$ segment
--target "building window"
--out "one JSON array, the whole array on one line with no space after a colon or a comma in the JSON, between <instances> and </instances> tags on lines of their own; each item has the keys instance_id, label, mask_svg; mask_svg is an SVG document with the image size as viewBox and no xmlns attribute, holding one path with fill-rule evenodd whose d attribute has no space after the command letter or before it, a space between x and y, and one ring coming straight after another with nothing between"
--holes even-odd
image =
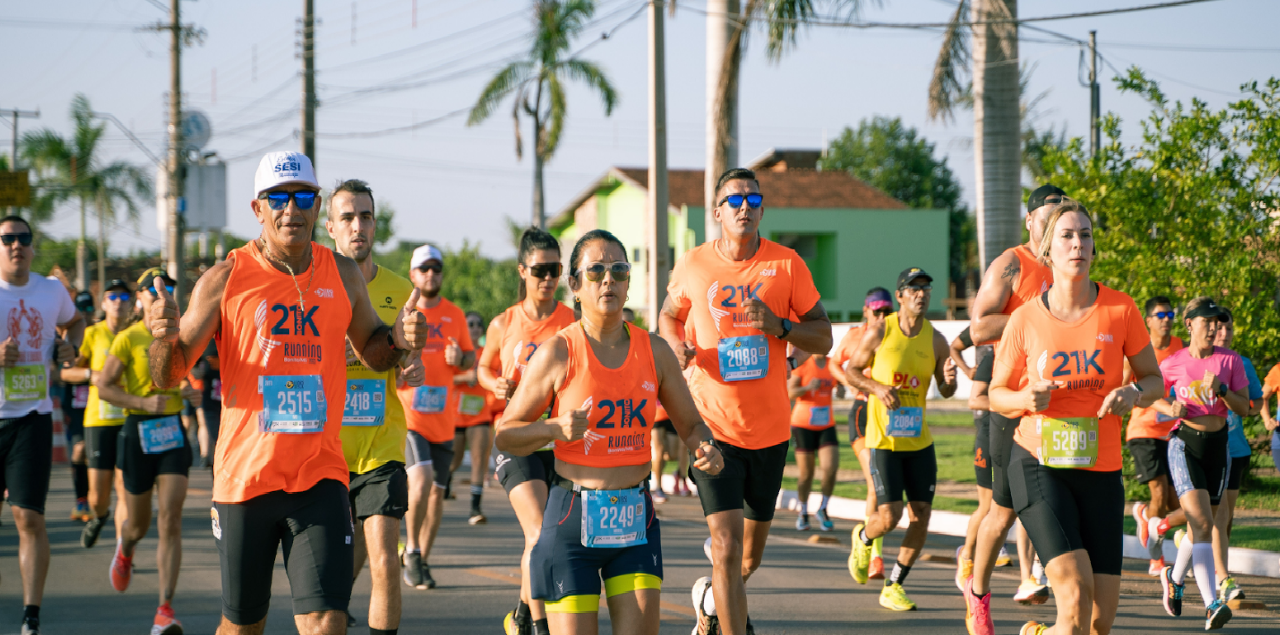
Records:
<instances>
[{"instance_id":1,"label":"building window","mask_svg":"<svg viewBox=\"0 0 1280 635\"><path fill-rule=\"evenodd\" d=\"M822 297L828 299L836 299L837 280L836 263L836 235L832 233L773 233L772 240L795 251L807 264L813 276L815 285Z\"/></svg>"}]
</instances>

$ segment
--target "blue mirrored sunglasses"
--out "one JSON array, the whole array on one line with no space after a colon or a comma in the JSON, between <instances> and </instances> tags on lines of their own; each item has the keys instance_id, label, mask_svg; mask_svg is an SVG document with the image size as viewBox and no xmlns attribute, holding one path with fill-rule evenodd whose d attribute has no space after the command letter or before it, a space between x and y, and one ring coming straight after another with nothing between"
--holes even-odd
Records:
<instances>
[{"instance_id":1,"label":"blue mirrored sunglasses","mask_svg":"<svg viewBox=\"0 0 1280 635\"><path fill-rule=\"evenodd\" d=\"M277 211L284 210L288 205L291 197L299 210L309 210L314 206L317 195L315 191L303 191L291 192L274 191L260 194L259 199L265 199L271 209Z\"/></svg>"},{"instance_id":2,"label":"blue mirrored sunglasses","mask_svg":"<svg viewBox=\"0 0 1280 635\"><path fill-rule=\"evenodd\" d=\"M754 209L762 206L763 199L763 195L759 193L745 194L747 195L734 194L726 196L720 203L722 205L728 203L730 207L737 209L741 207L744 200L750 208Z\"/></svg>"},{"instance_id":3,"label":"blue mirrored sunglasses","mask_svg":"<svg viewBox=\"0 0 1280 635\"><path fill-rule=\"evenodd\" d=\"M126 301L131 298L131 294L126 292L124 293L109 293L106 295L106 299L112 301Z\"/></svg>"},{"instance_id":4,"label":"blue mirrored sunglasses","mask_svg":"<svg viewBox=\"0 0 1280 635\"><path fill-rule=\"evenodd\" d=\"M1167 311L1163 312L1155 312L1152 316L1158 319L1172 319L1176 316L1176 312L1172 311Z\"/></svg>"},{"instance_id":5,"label":"blue mirrored sunglasses","mask_svg":"<svg viewBox=\"0 0 1280 635\"><path fill-rule=\"evenodd\" d=\"M166 290L171 296L174 292L174 285L165 285ZM146 288L153 296L158 294L154 288L150 286L146 287Z\"/></svg>"}]
</instances>

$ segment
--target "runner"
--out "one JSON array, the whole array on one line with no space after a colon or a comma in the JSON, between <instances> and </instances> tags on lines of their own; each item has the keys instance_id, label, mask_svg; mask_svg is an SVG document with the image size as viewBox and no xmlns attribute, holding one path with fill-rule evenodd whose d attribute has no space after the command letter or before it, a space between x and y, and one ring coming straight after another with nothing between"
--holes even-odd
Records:
<instances>
[{"instance_id":1,"label":"runner","mask_svg":"<svg viewBox=\"0 0 1280 635\"><path fill-rule=\"evenodd\" d=\"M105 319L87 328L74 367L61 371L64 380L70 376L89 382L85 419L86 454L89 473L89 500L92 517L82 530L81 543L86 549L94 546L108 517L113 480L117 499L114 519L117 539L123 535L127 509L123 477L116 468L117 438L126 417L124 409L100 399L95 380L102 370L110 347L116 335L130 325L134 312L134 297L129 285L124 280L116 279L110 282L104 292L102 305Z\"/></svg>"},{"instance_id":2,"label":"runner","mask_svg":"<svg viewBox=\"0 0 1280 635\"><path fill-rule=\"evenodd\" d=\"M484 347L478 370L478 381L499 400L491 405L494 422L500 421L506 404L522 378L527 364L540 344L574 321L574 312L554 298L563 269L559 244L550 233L530 227L522 235L520 242L518 272L521 279L518 289L518 302L490 322L485 340L492 345ZM529 561L532 550L540 535L554 459L551 449L543 449L524 457L498 451L495 458L495 473L507 494L525 536L525 544L521 562L521 589L517 607L503 618L506 635L548 635L546 615L541 601L532 599Z\"/></svg>"},{"instance_id":3,"label":"runner","mask_svg":"<svg viewBox=\"0 0 1280 635\"><path fill-rule=\"evenodd\" d=\"M397 370L372 371L348 348L346 355L346 398L340 435L349 474L349 503L356 528L353 547L355 576L359 575L368 557L371 581L368 623L371 634L397 631L401 613L398 555L400 523L409 505L404 448L407 427L404 410L394 392L397 382ZM377 222L373 194L367 183L359 180L345 180L334 188L325 225L339 253L354 260L366 285L368 297L380 319L392 323L413 292L411 282L374 262L372 253ZM405 373L406 379L421 383L421 364L413 364Z\"/></svg>"},{"instance_id":4,"label":"runner","mask_svg":"<svg viewBox=\"0 0 1280 635\"><path fill-rule=\"evenodd\" d=\"M304 633L344 634L353 575L352 526L347 487L348 471L339 435L346 390L344 334L363 363L374 370L388 370L423 345L426 330L423 317L414 309L418 294L414 292L391 326L383 324L368 299L365 281L356 263L311 241L320 206L319 189L310 160L299 152L276 152L264 156L255 175L254 215L262 226L262 236L235 250L200 277L179 326L177 302L160 286L161 302L153 303L146 320L156 340L151 346L152 379L161 388L178 385L217 333L223 380L223 421L214 476L212 527L219 551L223 593L222 635L262 633L270 602L272 574L278 548L283 544L297 630Z\"/></svg>"},{"instance_id":5,"label":"runner","mask_svg":"<svg viewBox=\"0 0 1280 635\"><path fill-rule=\"evenodd\" d=\"M1210 297L1200 295L1187 304L1184 320L1190 337L1187 347L1167 357L1160 365L1166 394L1176 395L1175 400L1161 399L1155 405L1159 412L1177 420L1168 448L1171 477L1187 519L1188 536L1181 541L1175 564L1164 568L1161 580L1164 607L1171 616L1181 615L1183 586L1187 571L1193 567L1197 584L1207 611L1206 630L1220 628L1232 618L1231 609L1217 595L1213 535L1213 530L1220 500L1228 482L1231 461L1228 446L1227 416L1229 409L1241 414L1249 412L1248 383L1242 359L1237 353L1214 345L1219 323L1226 315Z\"/></svg>"},{"instance_id":6,"label":"runner","mask_svg":"<svg viewBox=\"0 0 1280 635\"><path fill-rule=\"evenodd\" d=\"M1088 279L1095 252L1091 220L1084 207L1066 197L1050 212L1038 258L1052 267L1054 285L1036 299L1018 308L1008 320L996 356L989 398L992 411L1021 416L1007 467L1016 512L1040 554L1056 596L1057 623L1053 628L1031 620L1022 627L1020 635L1041 635L1047 631L1109 633L1117 612L1123 551L1124 488L1121 473L1121 419L1138 401L1149 403L1160 395L1160 372L1139 311L1130 297ZM990 624L990 593L979 596L971 589L978 579L975 574L966 592L967 615ZM1127 358L1137 383L1123 384L1123 361Z\"/></svg>"},{"instance_id":7,"label":"runner","mask_svg":"<svg viewBox=\"0 0 1280 635\"><path fill-rule=\"evenodd\" d=\"M893 312L893 300L889 291L881 287L876 287L869 290L865 299L862 314L863 322L849 329L831 354L831 371L833 376L850 391L854 401L848 416L848 434L852 448L858 458L863 474L867 492L864 510L877 510L870 452L865 443L867 416L867 404L866 395L855 387L848 378L846 370L848 361L859 344L866 328L879 329L887 315ZM871 560L867 579L884 579L883 554L883 535L873 540Z\"/></svg>"},{"instance_id":8,"label":"runner","mask_svg":"<svg viewBox=\"0 0 1280 635\"><path fill-rule=\"evenodd\" d=\"M50 556L44 513L51 473L52 431L52 403L48 390L48 379L56 364L61 367L72 362L83 335L83 322L65 288L56 280L29 271L34 254L31 226L18 215L0 218L0 305L0 314L7 316L7 335L0 345L0 367L3 371L0 404L0 489L5 489L19 537L18 558L22 581L24 610L21 631L23 635L39 633L39 615Z\"/></svg>"},{"instance_id":9,"label":"runner","mask_svg":"<svg viewBox=\"0 0 1280 635\"><path fill-rule=\"evenodd\" d=\"M1229 542L1234 516L1235 507L1244 473L1249 466L1252 450L1244 430L1242 416L1234 411L1229 411L1227 417L1229 434L1228 443L1230 462L1230 470L1225 491L1215 517L1213 541L1218 598L1225 603L1245 596L1233 576L1229 575ZM1248 384L1249 411L1245 416L1255 416L1260 412L1262 391L1262 386L1253 364L1249 358L1241 356ZM1223 314L1214 343L1216 347L1231 350L1234 338L1234 322L1232 311L1222 306Z\"/></svg>"},{"instance_id":10,"label":"runner","mask_svg":"<svg viewBox=\"0 0 1280 635\"><path fill-rule=\"evenodd\" d=\"M118 436L117 466L121 471L126 492L127 515L110 568L110 582L117 592L125 593L131 581L133 560L138 543L147 535L151 522L153 488L157 494L158 512L156 523L159 536L156 558L159 581L159 605L154 618L152 635L182 635L182 624L175 618L172 606L182 559L182 510L186 497L192 452L179 418L184 399L198 404L199 393L190 387L166 390L156 388L151 377L148 356L153 337L145 322L137 322L115 335L96 383L100 400L124 409L127 416ZM144 272L138 281L143 314L147 313L157 297L156 286L172 288L173 280L158 267Z\"/></svg>"},{"instance_id":11,"label":"runner","mask_svg":"<svg viewBox=\"0 0 1280 635\"><path fill-rule=\"evenodd\" d=\"M70 516L70 520L79 520L86 523L94 517L89 508L88 499L89 486L87 457L84 433L85 412L90 387L87 370L73 366L60 371L59 376L61 387L60 404L62 408L67 447L70 451L70 466L76 501ZM86 329L93 325L95 311L92 294L82 291L75 296L76 309L80 313Z\"/></svg>"},{"instance_id":12,"label":"runner","mask_svg":"<svg viewBox=\"0 0 1280 635\"><path fill-rule=\"evenodd\" d=\"M425 375L420 386L398 386L397 393L407 418L408 474L409 502L403 578L406 584L418 589L435 589L436 583L430 573L428 559L442 518L445 489L450 477L449 469L453 458L456 412L452 410L455 375L472 367L477 360L463 311L440 294L443 276L443 255L432 245L423 245L414 250L411 259L410 280L418 293L417 310L426 317L427 342L419 355Z\"/></svg>"},{"instance_id":13,"label":"runner","mask_svg":"<svg viewBox=\"0 0 1280 635\"><path fill-rule=\"evenodd\" d=\"M221 398L222 393L220 367L217 348L215 342L211 340L204 353L192 370L192 376L201 380L201 405L197 412L199 426L198 441L201 453L200 466L204 468L212 468L214 464L222 411Z\"/></svg>"},{"instance_id":14,"label":"runner","mask_svg":"<svg viewBox=\"0 0 1280 635\"><path fill-rule=\"evenodd\" d=\"M1170 528L1187 524L1185 515L1178 502L1178 497L1170 483L1168 456L1168 441L1176 420L1159 413L1156 408L1135 407L1130 417L1126 434L1128 448L1134 463L1136 481L1147 484L1151 494L1150 503L1135 502L1131 512L1136 524L1137 535L1142 545L1149 550L1149 575L1159 577L1164 569L1163 546L1164 536ZM1146 323L1158 363L1184 347L1183 340L1171 334L1175 322L1176 312L1171 300L1165 296L1155 296L1145 303Z\"/></svg>"},{"instance_id":15,"label":"runner","mask_svg":"<svg viewBox=\"0 0 1280 635\"><path fill-rule=\"evenodd\" d=\"M835 380L830 368L832 364L826 355L814 354L793 371L787 383L789 396L795 400L791 415L792 436L799 473L797 488L798 512L796 527L797 531L806 531L810 528L807 505L814 476L815 452L819 454L822 476L821 501L815 515L822 531L830 531L835 527L826 510L834 489L839 459L838 443L831 403Z\"/></svg>"},{"instance_id":16,"label":"runner","mask_svg":"<svg viewBox=\"0 0 1280 635\"><path fill-rule=\"evenodd\" d=\"M977 344L995 344L1001 339L1005 326L1014 310L1040 296L1053 282L1051 269L1037 258L1045 232L1045 223L1051 207L1064 199L1064 191L1047 183L1033 191L1028 198L1025 224L1030 240L1025 244L1006 250L987 267L982 283L975 297L970 327L972 340ZM1017 520L1005 468L1010 454L1019 418L1007 418L996 409L992 409L990 420L989 460L992 464L992 504L978 531L973 560L972 591L982 598L989 594L991 575L1000 558L1010 530ZM987 614L980 618L966 617L970 635L992 635L994 627Z\"/></svg>"},{"instance_id":17,"label":"runner","mask_svg":"<svg viewBox=\"0 0 1280 635\"><path fill-rule=\"evenodd\" d=\"M479 385L477 377L478 368L474 366L468 371L454 375L454 391L452 407L456 415L456 430L454 440L455 453L450 466L450 479L462 462L464 450L469 450L471 458L470 490L471 500L468 525L487 524L487 517L480 510L492 443L492 432L493 420L487 399L492 393ZM468 331L473 344L483 340L486 329L484 317L474 311L469 311L465 313Z\"/></svg>"},{"instance_id":18,"label":"runner","mask_svg":"<svg viewBox=\"0 0 1280 635\"><path fill-rule=\"evenodd\" d=\"M504 453L531 454L550 442L555 442L555 474L542 532L532 554L533 596L544 601L553 632L567 635L596 634L602 583L615 632L658 634L662 575L661 524L647 494L650 456L646 421L653 421L657 401L666 401L685 446L696 455L694 467L714 476L725 466L723 460L686 387L678 363L661 338L623 321L621 308L628 289L630 268L623 245L608 231L591 230L577 242L570 259L569 285L581 307L582 319L553 336L528 363L526 379L520 385L499 424L498 446ZM551 417L543 420L547 402L553 402ZM612 520L596 522L597 516Z\"/></svg>"},{"instance_id":19,"label":"runner","mask_svg":"<svg viewBox=\"0 0 1280 635\"><path fill-rule=\"evenodd\" d=\"M873 481L878 505L874 514L869 513L866 524L860 523L853 529L849 569L858 584L867 583L872 541L892 531L903 516L905 493L910 521L894 567L881 592L879 603L886 608L898 611L914 610L917 606L907 597L902 585L924 546L937 479L937 462L932 437L924 414L931 376L945 399L953 395L956 388L956 369L946 340L924 316L929 306L932 277L920 268L910 267L899 274L897 284L898 313L889 315L880 327L867 330L849 362L848 376L858 389L870 395L866 443L870 449ZM871 377L862 374L869 366Z\"/></svg>"},{"instance_id":20,"label":"runner","mask_svg":"<svg viewBox=\"0 0 1280 635\"><path fill-rule=\"evenodd\" d=\"M724 237L691 249L678 260L671 276L668 298L659 318L660 332L684 367L695 366L688 383L702 416L713 431L726 462L726 470L714 476L695 468L692 473L712 537L713 577L699 579L694 586L697 633L713 632L715 625L729 635L751 632L744 582L760 566L785 466L789 434L790 407L786 392L786 344L810 353L827 353L832 347L831 326L806 263L792 250L763 238L758 229L765 210L757 179L751 170L735 168L720 175L716 188L718 204L714 213ZM685 323L693 324L693 334L685 334Z\"/></svg>"},{"instance_id":21,"label":"runner","mask_svg":"<svg viewBox=\"0 0 1280 635\"><path fill-rule=\"evenodd\" d=\"M1268 406L1269 399L1280 390L1280 362L1270 369L1266 377L1264 383L1262 400L1260 406L1265 428L1272 433L1270 446L1274 465L1280 472L1280 422L1277 418L1280 414L1280 403L1278 403L1276 414Z\"/></svg>"}]
</instances>

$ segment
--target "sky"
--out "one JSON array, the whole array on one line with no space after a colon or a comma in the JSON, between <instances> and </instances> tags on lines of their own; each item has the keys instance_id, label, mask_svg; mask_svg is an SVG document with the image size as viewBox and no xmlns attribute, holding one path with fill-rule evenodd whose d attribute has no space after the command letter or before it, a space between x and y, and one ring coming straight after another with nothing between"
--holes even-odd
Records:
<instances>
[{"instance_id":1,"label":"sky","mask_svg":"<svg viewBox=\"0 0 1280 635\"><path fill-rule=\"evenodd\" d=\"M532 158L516 159L510 100L481 125L467 127L465 113L497 70L528 51L533 26L529 0L316 0L318 111L317 174L323 186L354 177L369 181L379 202L396 209L396 238L456 248L468 242L494 258L513 255L504 219L529 222L532 196ZM740 157L742 164L774 147L819 148L843 129L875 116L899 117L933 143L955 173L970 209L975 205L971 112L959 111L952 122L929 121L925 94L942 37L939 30L813 27L776 63L765 58L762 33L751 34L741 76ZM0 109L40 110L40 119L20 119L20 133L43 127L70 134L69 106L76 92L87 95L95 110L113 114L156 154L163 152L169 70L168 35L136 28L167 19L166 0L52 0L36 3L0 0L0 47L10 52L0 70ZM301 61L297 56L301 0L184 0L183 20L207 31L203 43L184 51L182 70L185 107L205 112L214 132L205 149L228 161L228 232L247 238L260 232L249 208L254 170L265 151L300 148ZM1219 109L1238 96L1241 83L1280 75L1280 48L1273 44L1280 3L1269 0L1222 0L1145 12L1035 23L1041 27L1081 41L1098 31L1102 110L1120 116L1127 143L1136 141L1151 107L1136 95L1119 93L1112 77L1134 64L1146 71L1173 100L1200 99ZM642 0L598 0L595 16L573 47L605 70L620 99L608 117L598 96L576 84L568 90L568 118L559 149L546 168L547 214L552 217L610 167L647 165L647 21ZM706 0L679 0L676 15L667 21L668 163L673 168L702 168L704 157ZM1028 93L1041 96L1032 123L1087 137L1090 100L1078 44L1023 28L1019 57L1032 71ZM944 23L955 9L950 0L863 0L863 21ZM153 201L144 201L139 223L122 218L108 227L112 251L155 250L161 244ZM1022 0L1018 9L1022 18L1149 4L1148 0ZM111 123L100 147L103 159L148 164L147 156ZM66 208L47 229L60 238L78 231L77 209ZM415 130L374 138L361 133L425 122ZM10 121L2 119L0 149L10 147ZM835 12L817 0L823 14Z\"/></svg>"}]
</instances>

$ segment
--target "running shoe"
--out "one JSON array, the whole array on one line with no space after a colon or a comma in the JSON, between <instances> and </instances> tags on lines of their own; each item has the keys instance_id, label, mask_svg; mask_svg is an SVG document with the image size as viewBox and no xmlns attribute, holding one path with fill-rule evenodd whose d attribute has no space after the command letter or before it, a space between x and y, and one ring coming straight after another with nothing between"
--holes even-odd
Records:
<instances>
[{"instance_id":1,"label":"running shoe","mask_svg":"<svg viewBox=\"0 0 1280 635\"><path fill-rule=\"evenodd\" d=\"M961 592L965 592L966 582L972 577L973 567L973 561L970 559L965 559L961 556L964 545L957 547L955 556L957 567L956 566L955 582L957 587Z\"/></svg>"},{"instance_id":2,"label":"running shoe","mask_svg":"<svg viewBox=\"0 0 1280 635\"><path fill-rule=\"evenodd\" d=\"M800 513L797 517L795 525L797 531L808 531L810 528L810 524L808 518L808 514Z\"/></svg>"},{"instance_id":3,"label":"running shoe","mask_svg":"<svg viewBox=\"0 0 1280 635\"><path fill-rule=\"evenodd\" d=\"M182 635L183 629L181 622L176 619L171 606L166 605L158 607L154 620L153 625L150 631L151 635Z\"/></svg>"},{"instance_id":4,"label":"running shoe","mask_svg":"<svg viewBox=\"0 0 1280 635\"><path fill-rule=\"evenodd\" d=\"M860 537L865 525L859 522L852 531L852 547L848 562L848 568L851 576L858 584L866 584L868 577L871 555L871 546L864 543Z\"/></svg>"},{"instance_id":5,"label":"running shoe","mask_svg":"<svg viewBox=\"0 0 1280 635\"><path fill-rule=\"evenodd\" d=\"M1180 548L1181 543L1186 537L1186 533L1185 529L1178 529L1174 535L1174 542L1176 548Z\"/></svg>"},{"instance_id":6,"label":"running shoe","mask_svg":"<svg viewBox=\"0 0 1280 635\"><path fill-rule=\"evenodd\" d=\"M355 628L358 624L356 619L353 615L348 612L347 615L347 625L348 629Z\"/></svg>"},{"instance_id":7,"label":"running shoe","mask_svg":"<svg viewBox=\"0 0 1280 635\"><path fill-rule=\"evenodd\" d=\"M1048 587L1049 585L1046 572L1037 554L1033 560L1032 577L1038 581L1042 585Z\"/></svg>"},{"instance_id":8,"label":"running shoe","mask_svg":"<svg viewBox=\"0 0 1280 635\"><path fill-rule=\"evenodd\" d=\"M39 620L36 618L27 618L23 620L20 631L21 635L39 635Z\"/></svg>"},{"instance_id":9,"label":"running shoe","mask_svg":"<svg viewBox=\"0 0 1280 635\"><path fill-rule=\"evenodd\" d=\"M1036 579L1032 578L1028 578L1021 583L1017 591L1013 597L1014 601L1023 605L1037 605L1044 604L1047 600L1049 596L1049 591L1047 586L1043 585Z\"/></svg>"},{"instance_id":10,"label":"running shoe","mask_svg":"<svg viewBox=\"0 0 1280 635\"><path fill-rule=\"evenodd\" d=\"M1218 585L1218 599L1224 603L1237 599L1243 598L1244 594L1237 584L1236 580L1232 577L1226 577Z\"/></svg>"},{"instance_id":11,"label":"running shoe","mask_svg":"<svg viewBox=\"0 0 1280 635\"><path fill-rule=\"evenodd\" d=\"M1136 523L1137 532L1137 536L1141 544L1144 548L1148 548L1149 532L1148 521L1146 514L1147 504L1142 502L1135 502L1132 507L1131 514Z\"/></svg>"},{"instance_id":12,"label":"running shoe","mask_svg":"<svg viewBox=\"0 0 1280 635\"><path fill-rule=\"evenodd\" d=\"M1033 621L1028 621L1020 630L1019 635L1043 635L1048 629L1050 626Z\"/></svg>"},{"instance_id":13,"label":"running shoe","mask_svg":"<svg viewBox=\"0 0 1280 635\"><path fill-rule=\"evenodd\" d=\"M424 586L418 588L434 589L436 586L436 581L432 578L428 564L426 562L422 562L421 567L421 571L422 581Z\"/></svg>"},{"instance_id":14,"label":"running shoe","mask_svg":"<svg viewBox=\"0 0 1280 635\"><path fill-rule=\"evenodd\" d=\"M86 522L93 518L93 514L91 512L86 499L77 499L70 516L70 520L78 520L82 522Z\"/></svg>"},{"instance_id":15,"label":"running shoe","mask_svg":"<svg viewBox=\"0 0 1280 635\"><path fill-rule=\"evenodd\" d=\"M106 516L102 518L91 518L85 525L82 530L81 543L84 548L90 548L94 546L99 537L101 531L106 524L108 519Z\"/></svg>"},{"instance_id":16,"label":"running shoe","mask_svg":"<svg viewBox=\"0 0 1280 635\"><path fill-rule=\"evenodd\" d=\"M468 520L468 525L478 525L487 523L487 517L483 513L478 510L473 510Z\"/></svg>"},{"instance_id":17,"label":"running shoe","mask_svg":"<svg viewBox=\"0 0 1280 635\"><path fill-rule=\"evenodd\" d=\"M132 572L132 558L124 556L122 552L122 543L118 542L117 547L110 566L110 581L113 588L120 593L124 593L130 584Z\"/></svg>"},{"instance_id":18,"label":"running shoe","mask_svg":"<svg viewBox=\"0 0 1280 635\"><path fill-rule=\"evenodd\" d=\"M696 581L692 588L692 601L695 609L696 623L690 635L720 635L720 628L717 616L704 613L704 601L706 596L711 593L711 577L703 576Z\"/></svg>"},{"instance_id":19,"label":"running shoe","mask_svg":"<svg viewBox=\"0 0 1280 635\"><path fill-rule=\"evenodd\" d=\"M522 618L518 610L512 610L504 618L503 623L504 635L534 635L534 629L532 619L526 611ZM524 603L520 602L517 606L517 609Z\"/></svg>"},{"instance_id":20,"label":"running shoe","mask_svg":"<svg viewBox=\"0 0 1280 635\"><path fill-rule=\"evenodd\" d=\"M1166 565L1164 559L1162 558L1156 560L1149 560L1149 566L1148 575L1154 577L1159 577Z\"/></svg>"},{"instance_id":21,"label":"running shoe","mask_svg":"<svg viewBox=\"0 0 1280 635\"><path fill-rule=\"evenodd\" d=\"M885 585L882 589L879 600L880 605L885 608L896 611L911 611L917 608L914 602L909 599L901 585L897 583L890 583Z\"/></svg>"},{"instance_id":22,"label":"running shoe","mask_svg":"<svg viewBox=\"0 0 1280 635\"><path fill-rule=\"evenodd\" d=\"M990 612L991 592L980 598L974 595L972 588L972 576L966 578L962 592L966 602L966 625L969 635L994 635L994 627Z\"/></svg>"},{"instance_id":23,"label":"running shoe","mask_svg":"<svg viewBox=\"0 0 1280 635\"><path fill-rule=\"evenodd\" d=\"M704 554L710 563L714 564L714 561L712 549L712 538L708 537L704 543Z\"/></svg>"},{"instance_id":24,"label":"running shoe","mask_svg":"<svg viewBox=\"0 0 1280 635\"><path fill-rule=\"evenodd\" d=\"M1012 561L1005 547L1001 547L1001 548L995 562L995 567L1007 567L1012 565Z\"/></svg>"},{"instance_id":25,"label":"running shoe","mask_svg":"<svg viewBox=\"0 0 1280 635\"><path fill-rule=\"evenodd\" d=\"M427 588L424 583L422 575L422 562L420 553L410 553L406 552L402 561L403 569L402 577L406 585L419 589L423 589Z\"/></svg>"},{"instance_id":26,"label":"running shoe","mask_svg":"<svg viewBox=\"0 0 1280 635\"><path fill-rule=\"evenodd\" d=\"M820 529L823 531L832 531L834 528L834 524L831 520L825 509L819 509L815 514L819 524Z\"/></svg>"},{"instance_id":27,"label":"running shoe","mask_svg":"<svg viewBox=\"0 0 1280 635\"><path fill-rule=\"evenodd\" d=\"M1206 615L1205 631L1214 630L1222 628L1232 617L1232 611L1226 603L1220 600L1215 600L1206 610Z\"/></svg>"},{"instance_id":28,"label":"running shoe","mask_svg":"<svg viewBox=\"0 0 1280 635\"><path fill-rule=\"evenodd\" d=\"M885 578L883 559L879 556L873 556L868 571L868 580L881 580Z\"/></svg>"},{"instance_id":29,"label":"running shoe","mask_svg":"<svg viewBox=\"0 0 1280 635\"><path fill-rule=\"evenodd\" d=\"M657 489L651 490L651 498L655 504L659 504L667 502L668 498L664 492L659 488Z\"/></svg>"},{"instance_id":30,"label":"running shoe","mask_svg":"<svg viewBox=\"0 0 1280 635\"><path fill-rule=\"evenodd\" d=\"M1182 611L1182 601L1185 585L1174 583L1172 574L1173 566L1166 566L1161 572L1162 603L1168 615L1176 617L1180 616Z\"/></svg>"}]
</instances>

